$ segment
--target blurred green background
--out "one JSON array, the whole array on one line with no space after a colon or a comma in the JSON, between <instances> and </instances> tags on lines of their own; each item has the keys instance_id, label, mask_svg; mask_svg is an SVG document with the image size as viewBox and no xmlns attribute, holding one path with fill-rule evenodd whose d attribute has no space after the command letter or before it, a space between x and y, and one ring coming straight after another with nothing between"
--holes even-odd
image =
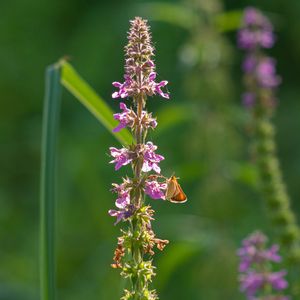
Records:
<instances>
[{"instance_id":1,"label":"blurred green background","mask_svg":"<svg viewBox=\"0 0 300 300\"><path fill-rule=\"evenodd\" d=\"M0 300L39 300L38 252L40 146L45 67L65 55L69 55L74 66L114 110L118 110L118 101L110 99L113 88L110 82L122 80L123 70L123 51L130 18L139 15L150 20L156 50L156 59L159 78L170 80L171 101L154 98L148 101L149 109L158 119L159 127L150 136L166 159L161 165L166 176L175 171L189 199L184 206L161 201L150 201L157 213L154 227L159 237L169 239L170 245L156 256L157 276L154 282L161 299L245 299L238 290L236 249L243 237L258 228L270 233L264 207L257 191L256 173L252 163L247 132L249 117L240 106L240 94L242 90L240 64L243 55L235 46L235 32L240 10L249 5L258 5L273 21L279 40L270 53L278 59L278 72L283 76L283 83L279 93L280 105L274 121L278 127L279 154L294 208L299 213L300 141L299 137L300 125L299 77L300 69L300 4L298 0L250 1L190 0L155 2L127 0L117 1L77 0L0 1L0 66L1 113L0 137L1 141L0 232ZM70 300L93 299L119 299L124 287L118 272L110 267L120 226L113 226L114 220L106 212L114 206L114 195L110 194L111 182L118 182L128 169L116 173L109 164L108 147L120 145L69 92L63 91L59 147L58 182L59 186L57 214L58 299Z\"/></svg>"}]
</instances>

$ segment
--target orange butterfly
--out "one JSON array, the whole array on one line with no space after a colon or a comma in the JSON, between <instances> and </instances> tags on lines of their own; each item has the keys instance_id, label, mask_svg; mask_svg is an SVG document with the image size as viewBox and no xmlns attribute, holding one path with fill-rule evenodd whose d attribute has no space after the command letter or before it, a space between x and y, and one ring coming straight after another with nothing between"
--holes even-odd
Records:
<instances>
[{"instance_id":1,"label":"orange butterfly","mask_svg":"<svg viewBox=\"0 0 300 300\"><path fill-rule=\"evenodd\" d=\"M171 202L176 203L183 203L187 201L187 196L186 196L178 182L176 177L175 176L171 176L171 178L167 180L167 187L165 195L165 198Z\"/></svg>"}]
</instances>

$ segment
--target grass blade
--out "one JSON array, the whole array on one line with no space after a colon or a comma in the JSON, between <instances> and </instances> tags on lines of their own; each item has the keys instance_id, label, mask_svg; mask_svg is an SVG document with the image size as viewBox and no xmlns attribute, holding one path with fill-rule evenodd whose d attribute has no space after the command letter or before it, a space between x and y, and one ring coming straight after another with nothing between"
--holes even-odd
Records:
<instances>
[{"instance_id":1,"label":"grass blade","mask_svg":"<svg viewBox=\"0 0 300 300\"><path fill-rule=\"evenodd\" d=\"M123 129L119 132L115 133L111 131L119 124L113 117L113 112L103 99L99 97L93 89L88 85L86 81L82 79L76 71L69 63L64 60L63 59L60 63L62 70L62 75L61 80L64 87L72 94L104 125L115 137L121 144L125 145L129 145L133 143L133 138L131 134L127 129Z\"/></svg>"},{"instance_id":2,"label":"grass blade","mask_svg":"<svg viewBox=\"0 0 300 300\"><path fill-rule=\"evenodd\" d=\"M55 243L55 177L56 155L56 148L58 132L61 95L60 72L60 66L57 64L48 67L46 71L46 88L44 102L43 122L42 141L41 166L41 183L40 206L40 268L41 300L54 300L55 298Z\"/></svg>"}]
</instances>

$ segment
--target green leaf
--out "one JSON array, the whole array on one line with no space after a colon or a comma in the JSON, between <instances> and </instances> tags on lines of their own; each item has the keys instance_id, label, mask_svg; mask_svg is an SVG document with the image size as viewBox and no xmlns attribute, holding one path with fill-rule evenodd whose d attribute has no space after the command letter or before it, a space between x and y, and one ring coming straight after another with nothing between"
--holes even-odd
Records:
<instances>
[{"instance_id":1,"label":"green leaf","mask_svg":"<svg viewBox=\"0 0 300 300\"><path fill-rule=\"evenodd\" d=\"M41 163L41 178L40 201L40 268L41 300L55 300L55 241L55 198L56 178L55 174L56 156L56 151L59 122L61 95L60 72L60 66L57 64L48 67L46 71L46 88L44 102L43 123L42 140Z\"/></svg>"},{"instance_id":2,"label":"green leaf","mask_svg":"<svg viewBox=\"0 0 300 300\"><path fill-rule=\"evenodd\" d=\"M95 91L91 88L85 80L81 78L74 68L70 64L64 60L60 60L61 69L62 74L61 79L62 85L84 105L108 130L123 145L129 145L133 143L133 138L131 134L127 129L123 129L119 132L115 133L112 130L118 125L118 121L113 118L113 113L114 113L111 109L101 97L97 95Z\"/></svg>"}]
</instances>

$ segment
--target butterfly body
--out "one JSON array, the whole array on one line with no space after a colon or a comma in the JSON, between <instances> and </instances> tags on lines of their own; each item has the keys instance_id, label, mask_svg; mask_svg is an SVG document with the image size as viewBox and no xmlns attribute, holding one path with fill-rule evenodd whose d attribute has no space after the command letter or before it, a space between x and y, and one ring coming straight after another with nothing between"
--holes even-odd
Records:
<instances>
[{"instance_id":1,"label":"butterfly body","mask_svg":"<svg viewBox=\"0 0 300 300\"><path fill-rule=\"evenodd\" d=\"M171 202L176 203L183 203L187 201L187 196L186 196L178 182L176 177L174 176L171 177L171 178L167 180L167 187L166 191L165 198Z\"/></svg>"}]
</instances>

